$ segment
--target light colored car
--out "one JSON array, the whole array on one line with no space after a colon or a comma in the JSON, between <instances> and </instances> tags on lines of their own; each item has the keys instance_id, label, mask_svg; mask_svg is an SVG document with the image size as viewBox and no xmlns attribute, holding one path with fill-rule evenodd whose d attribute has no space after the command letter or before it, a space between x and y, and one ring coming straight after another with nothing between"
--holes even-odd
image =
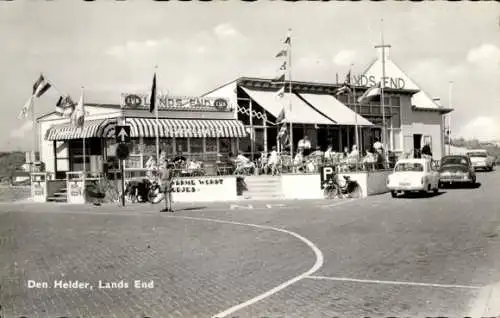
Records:
<instances>
[{"instance_id":1,"label":"light colored car","mask_svg":"<svg viewBox=\"0 0 500 318\"><path fill-rule=\"evenodd\" d=\"M476 170L481 169L489 171L493 170L494 163L494 159L493 157L489 155L487 151L483 149L472 149L474 150L469 150L465 153L470 159L472 163L473 168Z\"/></svg>"},{"instance_id":2,"label":"light colored car","mask_svg":"<svg viewBox=\"0 0 500 318\"><path fill-rule=\"evenodd\" d=\"M439 190L439 173L433 166L430 159L402 159L397 162L392 173L388 177L387 182L387 186L391 192L392 196L395 197L399 194L410 192L419 192L428 193L432 192L437 193Z\"/></svg>"}]
</instances>

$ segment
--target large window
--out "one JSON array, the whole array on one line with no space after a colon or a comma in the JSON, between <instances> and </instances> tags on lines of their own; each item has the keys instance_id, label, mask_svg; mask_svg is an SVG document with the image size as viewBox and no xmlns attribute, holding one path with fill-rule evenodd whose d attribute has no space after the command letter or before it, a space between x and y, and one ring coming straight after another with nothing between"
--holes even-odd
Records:
<instances>
[{"instance_id":1,"label":"large window","mask_svg":"<svg viewBox=\"0 0 500 318\"><path fill-rule=\"evenodd\" d=\"M391 96L390 99L390 104L393 106L400 106L400 96Z\"/></svg>"},{"instance_id":2,"label":"large window","mask_svg":"<svg viewBox=\"0 0 500 318\"><path fill-rule=\"evenodd\" d=\"M392 123L392 127L395 128L400 128L401 124L400 115L400 109L395 107L392 107L392 118L391 116Z\"/></svg>"},{"instance_id":3,"label":"large window","mask_svg":"<svg viewBox=\"0 0 500 318\"><path fill-rule=\"evenodd\" d=\"M206 138L206 142L205 140L206 146L206 152L209 153L216 153L217 151L217 138Z\"/></svg>"},{"instance_id":4,"label":"large window","mask_svg":"<svg viewBox=\"0 0 500 318\"><path fill-rule=\"evenodd\" d=\"M231 139L229 138L219 138L219 152L222 154L228 154L232 152L231 145ZM241 142L241 139L240 140Z\"/></svg>"},{"instance_id":5,"label":"large window","mask_svg":"<svg viewBox=\"0 0 500 318\"><path fill-rule=\"evenodd\" d=\"M176 138L175 142L176 144L176 152L188 152L188 138ZM193 138L192 140L194 140Z\"/></svg>"}]
</instances>

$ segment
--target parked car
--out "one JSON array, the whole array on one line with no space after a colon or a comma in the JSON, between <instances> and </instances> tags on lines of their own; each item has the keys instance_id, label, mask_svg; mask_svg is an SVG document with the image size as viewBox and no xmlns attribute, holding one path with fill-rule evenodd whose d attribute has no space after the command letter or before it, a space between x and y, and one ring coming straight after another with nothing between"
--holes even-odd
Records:
<instances>
[{"instance_id":1,"label":"parked car","mask_svg":"<svg viewBox=\"0 0 500 318\"><path fill-rule=\"evenodd\" d=\"M471 161L469 157L465 155L451 155L442 157L439 170L440 176L439 181L440 188L445 184L449 184L449 185L458 183L460 184L464 184L476 185L476 176L474 168Z\"/></svg>"},{"instance_id":2,"label":"parked car","mask_svg":"<svg viewBox=\"0 0 500 318\"><path fill-rule=\"evenodd\" d=\"M487 171L491 171L493 170L494 162L494 158L488 154L488 152L484 149L475 149L471 150L468 150L466 153L469 157L475 170L482 169Z\"/></svg>"},{"instance_id":3,"label":"parked car","mask_svg":"<svg viewBox=\"0 0 500 318\"><path fill-rule=\"evenodd\" d=\"M427 193L432 192L437 193L439 190L439 173L432 165L431 160L427 159L402 159L397 162L392 173L388 176L387 185L391 193L392 197L396 197L399 194L410 192L416 192Z\"/></svg>"}]
</instances>

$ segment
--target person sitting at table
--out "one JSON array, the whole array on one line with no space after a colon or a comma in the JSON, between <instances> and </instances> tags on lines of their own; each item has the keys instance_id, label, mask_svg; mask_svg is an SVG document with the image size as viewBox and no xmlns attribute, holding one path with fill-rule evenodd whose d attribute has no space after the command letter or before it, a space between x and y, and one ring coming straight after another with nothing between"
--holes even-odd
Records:
<instances>
[{"instance_id":1,"label":"person sitting at table","mask_svg":"<svg viewBox=\"0 0 500 318\"><path fill-rule=\"evenodd\" d=\"M186 157L181 153L183 152L179 150L176 156L173 160L173 163L177 165L182 165L186 163Z\"/></svg>"},{"instance_id":2,"label":"person sitting at table","mask_svg":"<svg viewBox=\"0 0 500 318\"><path fill-rule=\"evenodd\" d=\"M332 145L328 145L327 149L324 154L324 158L327 163L327 164L331 164L334 158L335 152L334 154Z\"/></svg>"},{"instance_id":3,"label":"person sitting at table","mask_svg":"<svg viewBox=\"0 0 500 318\"><path fill-rule=\"evenodd\" d=\"M299 150L296 155L294 159L293 166L294 164L293 172L296 173L302 170L304 161L304 156L302 150Z\"/></svg>"},{"instance_id":4,"label":"person sitting at table","mask_svg":"<svg viewBox=\"0 0 500 318\"><path fill-rule=\"evenodd\" d=\"M364 156L362 161L365 167L366 168L371 170L372 168L373 170L374 165L376 162L376 160L375 149L371 148L365 151L365 156Z\"/></svg>"},{"instance_id":5,"label":"person sitting at table","mask_svg":"<svg viewBox=\"0 0 500 318\"><path fill-rule=\"evenodd\" d=\"M158 168L157 163L154 156L150 156L148 160L145 165L146 169L147 169L146 174L147 177L151 179L156 173L159 167Z\"/></svg>"},{"instance_id":6,"label":"person sitting at table","mask_svg":"<svg viewBox=\"0 0 500 318\"><path fill-rule=\"evenodd\" d=\"M311 150L311 143L308 136L306 134L298 143L298 149L300 149L303 151L303 155L306 156L307 156L310 154Z\"/></svg>"},{"instance_id":7,"label":"person sitting at table","mask_svg":"<svg viewBox=\"0 0 500 318\"><path fill-rule=\"evenodd\" d=\"M238 153L235 160L236 165L235 174L242 172L244 170L251 170L255 168L255 164L249 159L247 157L240 153Z\"/></svg>"}]
</instances>

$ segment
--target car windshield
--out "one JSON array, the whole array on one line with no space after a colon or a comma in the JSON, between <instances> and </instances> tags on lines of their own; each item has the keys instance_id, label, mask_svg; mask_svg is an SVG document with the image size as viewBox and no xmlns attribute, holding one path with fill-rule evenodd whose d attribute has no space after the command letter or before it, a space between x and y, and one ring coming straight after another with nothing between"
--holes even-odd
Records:
<instances>
[{"instance_id":1,"label":"car windshield","mask_svg":"<svg viewBox=\"0 0 500 318\"><path fill-rule=\"evenodd\" d=\"M398 163L395 168L395 171L399 172L403 171L407 171L420 172L424 171L424 168L422 164L420 163Z\"/></svg>"},{"instance_id":2,"label":"car windshield","mask_svg":"<svg viewBox=\"0 0 500 318\"><path fill-rule=\"evenodd\" d=\"M486 158L487 157L487 153L483 152L471 152L467 154L471 157L482 157Z\"/></svg>"},{"instance_id":3,"label":"car windshield","mask_svg":"<svg viewBox=\"0 0 500 318\"><path fill-rule=\"evenodd\" d=\"M441 165L467 165L467 159L462 157L446 157L442 159Z\"/></svg>"}]
</instances>

